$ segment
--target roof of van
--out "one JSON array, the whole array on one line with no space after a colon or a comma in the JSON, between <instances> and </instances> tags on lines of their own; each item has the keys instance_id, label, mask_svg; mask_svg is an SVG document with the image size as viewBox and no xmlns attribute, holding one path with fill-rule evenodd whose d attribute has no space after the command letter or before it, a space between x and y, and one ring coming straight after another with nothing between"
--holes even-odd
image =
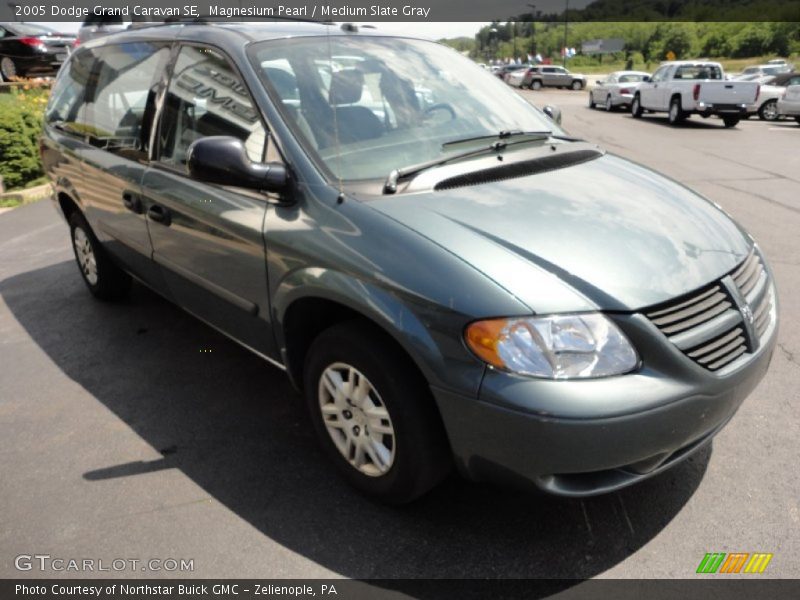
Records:
<instances>
[{"instance_id":1,"label":"roof of van","mask_svg":"<svg viewBox=\"0 0 800 600\"><path fill-rule=\"evenodd\" d=\"M146 24L133 26L124 31L100 37L87 43L87 47L101 46L111 42L154 40L184 40L207 41L212 37L216 40L242 43L298 37L321 36L355 36L414 37L406 35L401 36L381 31L375 27L345 23L315 22L282 20L278 21L231 22L223 21L189 21Z\"/></svg>"}]
</instances>

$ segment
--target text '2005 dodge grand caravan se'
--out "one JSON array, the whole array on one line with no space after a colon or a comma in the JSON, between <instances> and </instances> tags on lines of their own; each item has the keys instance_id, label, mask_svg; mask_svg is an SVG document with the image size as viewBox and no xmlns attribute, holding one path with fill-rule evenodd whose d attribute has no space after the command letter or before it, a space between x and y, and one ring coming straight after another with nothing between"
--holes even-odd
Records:
<instances>
[{"instance_id":1,"label":"text '2005 dodge grand caravan se'","mask_svg":"<svg viewBox=\"0 0 800 600\"><path fill-rule=\"evenodd\" d=\"M669 179L564 134L554 122L482 69L440 44L329 24L194 24L158 25L109 36L80 46L63 67L48 105L42 148L44 164L57 189L57 203L68 221L79 268L92 294L107 300L124 295L134 277L287 372L304 396L321 443L350 484L387 502L408 502L432 488L454 465L470 479L528 482L549 493L578 497L615 490L661 472L697 451L725 425L765 373L777 338L777 299L771 271L753 240L718 207Z\"/></svg>"}]
</instances>

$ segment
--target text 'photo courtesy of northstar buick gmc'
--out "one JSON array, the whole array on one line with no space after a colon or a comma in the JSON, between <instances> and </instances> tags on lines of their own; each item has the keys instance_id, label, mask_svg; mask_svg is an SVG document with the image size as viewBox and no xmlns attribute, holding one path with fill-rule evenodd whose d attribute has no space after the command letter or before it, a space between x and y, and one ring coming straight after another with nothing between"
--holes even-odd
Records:
<instances>
[{"instance_id":1,"label":"text 'photo courtesy of northstar buick gmc'","mask_svg":"<svg viewBox=\"0 0 800 600\"><path fill-rule=\"evenodd\" d=\"M104 301L124 298L133 281L144 284L284 371L304 398L319 443L344 478L364 493L389 503L409 502L431 489L454 469L471 480L527 485L550 494L578 497L614 491L658 474L692 455L724 427L766 372L777 339L778 299L770 266L755 241L718 206L662 175L568 135L549 117L479 66L441 44L349 25L303 23L155 24L80 44L63 65L46 111L41 153L70 233L79 270L91 294Z\"/></svg>"}]
</instances>

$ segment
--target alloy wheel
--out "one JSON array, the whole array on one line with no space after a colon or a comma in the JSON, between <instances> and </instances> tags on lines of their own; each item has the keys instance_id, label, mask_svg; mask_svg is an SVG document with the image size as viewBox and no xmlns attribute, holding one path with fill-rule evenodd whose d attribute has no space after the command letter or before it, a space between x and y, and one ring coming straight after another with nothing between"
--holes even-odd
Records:
<instances>
[{"instance_id":1,"label":"alloy wheel","mask_svg":"<svg viewBox=\"0 0 800 600\"><path fill-rule=\"evenodd\" d=\"M760 114L761 118L768 121L773 121L777 119L779 115L776 101L768 101L761 109Z\"/></svg>"},{"instance_id":2,"label":"alloy wheel","mask_svg":"<svg viewBox=\"0 0 800 600\"><path fill-rule=\"evenodd\" d=\"M98 283L97 263L93 248L89 238L82 228L76 227L74 231L73 242L78 262L84 276L89 284L94 286Z\"/></svg>"},{"instance_id":3,"label":"alloy wheel","mask_svg":"<svg viewBox=\"0 0 800 600\"><path fill-rule=\"evenodd\" d=\"M2 79L6 81L10 81L17 77L17 71L16 66L14 62L11 58L7 57L3 57L0 61L0 75L2 75Z\"/></svg>"},{"instance_id":4,"label":"alloy wheel","mask_svg":"<svg viewBox=\"0 0 800 600\"><path fill-rule=\"evenodd\" d=\"M325 427L336 447L351 466L367 476L378 477L387 473L394 463L396 452L396 436L390 415L378 392L366 376L353 366L338 361L328 366L321 374L318 389L319 405Z\"/></svg>"}]
</instances>

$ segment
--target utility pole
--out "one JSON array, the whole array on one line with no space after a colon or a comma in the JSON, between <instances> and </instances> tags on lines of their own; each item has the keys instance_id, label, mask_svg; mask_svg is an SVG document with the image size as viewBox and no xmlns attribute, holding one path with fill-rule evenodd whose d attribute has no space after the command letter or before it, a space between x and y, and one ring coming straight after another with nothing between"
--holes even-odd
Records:
<instances>
[{"instance_id":1,"label":"utility pole","mask_svg":"<svg viewBox=\"0 0 800 600\"><path fill-rule=\"evenodd\" d=\"M513 50L513 58L515 62L517 58L517 54L516 31L516 21L512 21L512 28Z\"/></svg>"},{"instance_id":2,"label":"utility pole","mask_svg":"<svg viewBox=\"0 0 800 600\"><path fill-rule=\"evenodd\" d=\"M565 0L564 26L564 39L563 46L564 50L563 61L563 65L566 69L567 57L568 31L568 20L569 0Z\"/></svg>"},{"instance_id":3,"label":"utility pole","mask_svg":"<svg viewBox=\"0 0 800 600\"><path fill-rule=\"evenodd\" d=\"M537 53L536 44L536 5L529 3L526 5L532 9L531 14L532 18L531 29L531 37L532 55L535 57Z\"/></svg>"}]
</instances>

